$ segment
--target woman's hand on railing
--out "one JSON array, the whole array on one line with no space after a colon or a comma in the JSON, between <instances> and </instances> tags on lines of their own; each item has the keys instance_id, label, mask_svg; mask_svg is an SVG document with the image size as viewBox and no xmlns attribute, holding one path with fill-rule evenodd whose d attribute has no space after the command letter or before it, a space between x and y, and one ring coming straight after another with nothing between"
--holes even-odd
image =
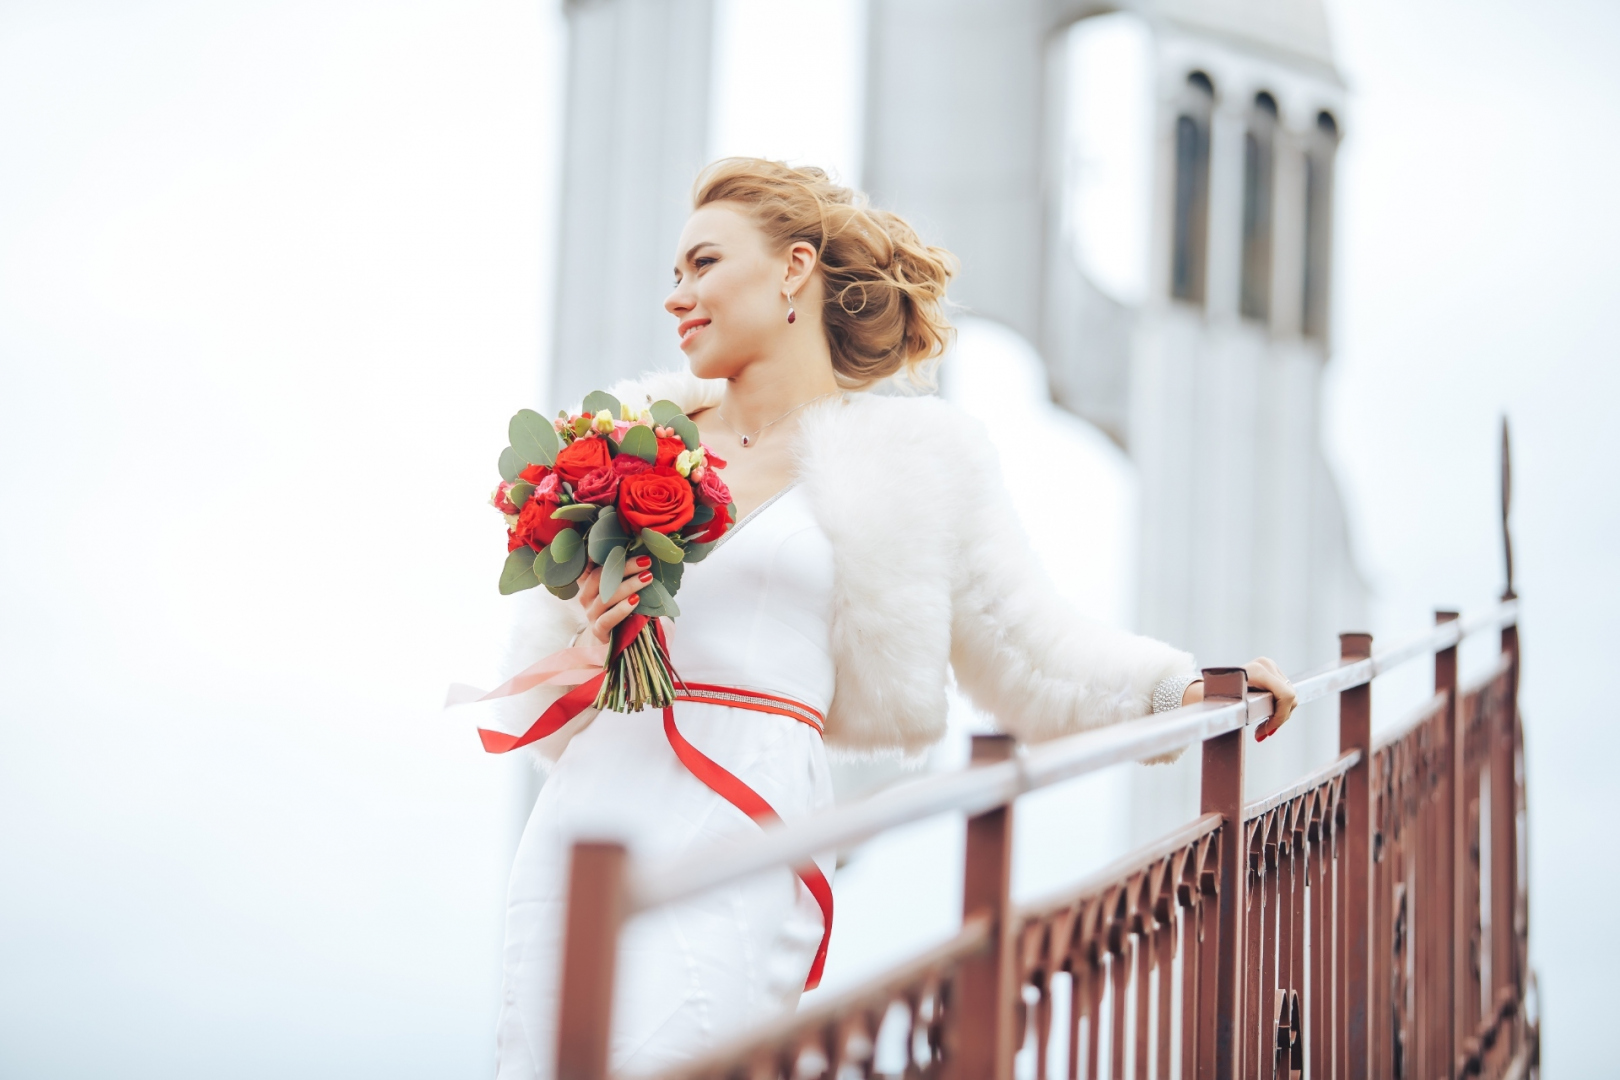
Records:
<instances>
[{"instance_id":1,"label":"woman's hand on railing","mask_svg":"<svg viewBox=\"0 0 1620 1080\"><path fill-rule=\"evenodd\" d=\"M1292 684L1273 661L1261 656L1245 665L1248 687L1272 693L1275 703L1274 713L1256 729L1256 741L1263 741L1271 736L1289 719L1297 703L1297 698ZM1201 680L1189 685L1183 695L1182 704L1188 705L1203 701L1203 684Z\"/></svg>"},{"instance_id":2,"label":"woman's hand on railing","mask_svg":"<svg viewBox=\"0 0 1620 1080\"><path fill-rule=\"evenodd\" d=\"M637 594L653 577L650 571L651 561L646 555L627 560L624 577L617 591L604 602L599 594L601 569L593 569L579 579L580 589L578 599L585 612L589 633L602 643L610 641L614 628L631 614L639 598Z\"/></svg>"}]
</instances>

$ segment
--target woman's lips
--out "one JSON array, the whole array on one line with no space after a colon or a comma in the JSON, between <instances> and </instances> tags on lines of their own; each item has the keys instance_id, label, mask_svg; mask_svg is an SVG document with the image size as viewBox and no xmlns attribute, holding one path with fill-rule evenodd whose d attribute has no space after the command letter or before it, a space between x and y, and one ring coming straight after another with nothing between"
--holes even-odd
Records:
<instances>
[{"instance_id":1,"label":"woman's lips","mask_svg":"<svg viewBox=\"0 0 1620 1080\"><path fill-rule=\"evenodd\" d=\"M692 340L702 329L708 325L708 320L692 320L682 323L679 328L680 342L682 347Z\"/></svg>"}]
</instances>

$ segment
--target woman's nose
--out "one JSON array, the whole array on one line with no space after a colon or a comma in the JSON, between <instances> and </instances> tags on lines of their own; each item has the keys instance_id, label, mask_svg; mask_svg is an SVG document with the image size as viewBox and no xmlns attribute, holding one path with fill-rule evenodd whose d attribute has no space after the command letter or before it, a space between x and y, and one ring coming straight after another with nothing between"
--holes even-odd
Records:
<instances>
[{"instance_id":1,"label":"woman's nose","mask_svg":"<svg viewBox=\"0 0 1620 1080\"><path fill-rule=\"evenodd\" d=\"M693 305L691 299L682 285L676 285L664 302L665 310L674 315L678 315L685 311L690 310Z\"/></svg>"}]
</instances>

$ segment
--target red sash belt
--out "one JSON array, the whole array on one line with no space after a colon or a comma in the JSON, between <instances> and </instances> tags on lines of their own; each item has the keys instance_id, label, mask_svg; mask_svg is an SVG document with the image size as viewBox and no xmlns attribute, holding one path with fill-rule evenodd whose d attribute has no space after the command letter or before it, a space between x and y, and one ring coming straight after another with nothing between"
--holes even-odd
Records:
<instances>
[{"instance_id":1,"label":"red sash belt","mask_svg":"<svg viewBox=\"0 0 1620 1080\"><path fill-rule=\"evenodd\" d=\"M699 751L682 736L676 724L673 705L662 709L665 735L681 764L700 782L761 825L781 822L779 816L765 799L734 774ZM773 714L799 721L822 733L825 721L819 711L794 699L751 690L705 684L686 684L677 679L676 701L715 705ZM606 675L605 671L558 698L521 737L479 728L485 751L502 754L551 735L593 704ZM833 897L829 882L814 862L794 870L822 911L824 930L804 988L813 990L821 980L833 922ZM632 641L647 620L645 616L630 616L615 636L614 656L623 648L617 643ZM662 626L655 624L655 633L663 644Z\"/></svg>"}]
</instances>

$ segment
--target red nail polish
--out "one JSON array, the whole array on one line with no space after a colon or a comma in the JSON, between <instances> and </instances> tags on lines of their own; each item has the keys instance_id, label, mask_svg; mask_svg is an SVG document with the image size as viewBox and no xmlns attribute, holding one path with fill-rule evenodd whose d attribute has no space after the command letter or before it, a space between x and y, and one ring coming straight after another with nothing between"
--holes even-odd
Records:
<instances>
[{"instance_id":1,"label":"red nail polish","mask_svg":"<svg viewBox=\"0 0 1620 1080\"><path fill-rule=\"evenodd\" d=\"M628 599L629 604L633 606L637 604L639 600L639 595L633 593Z\"/></svg>"},{"instance_id":2,"label":"red nail polish","mask_svg":"<svg viewBox=\"0 0 1620 1080\"><path fill-rule=\"evenodd\" d=\"M638 557L637 561L637 565L642 568L650 566L651 561L650 557L642 556L644 557Z\"/></svg>"},{"instance_id":3,"label":"red nail polish","mask_svg":"<svg viewBox=\"0 0 1620 1080\"><path fill-rule=\"evenodd\" d=\"M648 572L644 572L639 575L639 580L643 583L649 582L652 580L653 576L650 571Z\"/></svg>"}]
</instances>

